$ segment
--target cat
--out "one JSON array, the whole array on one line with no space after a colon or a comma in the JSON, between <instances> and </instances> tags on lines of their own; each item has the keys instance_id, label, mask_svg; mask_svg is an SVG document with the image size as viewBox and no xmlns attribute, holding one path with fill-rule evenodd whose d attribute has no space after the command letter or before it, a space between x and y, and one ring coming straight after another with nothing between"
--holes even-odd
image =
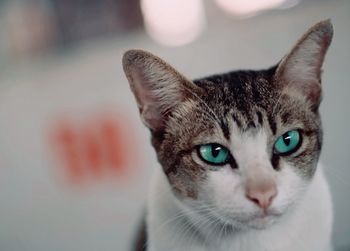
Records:
<instances>
[{"instance_id":1,"label":"cat","mask_svg":"<svg viewBox=\"0 0 350 251\"><path fill-rule=\"evenodd\" d=\"M161 59L144 50L128 50L123 57L123 68L137 103L143 123L150 129L152 143L161 167L156 169L148 199L145 232L138 250L159 251L296 251L331 251L332 207L330 191L321 166L318 162L322 145L322 131L319 107L321 100L321 75L324 58L333 36L333 26L329 19L313 25L299 40L293 48L277 65L265 70L248 70L225 73L190 81Z\"/></svg>"}]
</instances>

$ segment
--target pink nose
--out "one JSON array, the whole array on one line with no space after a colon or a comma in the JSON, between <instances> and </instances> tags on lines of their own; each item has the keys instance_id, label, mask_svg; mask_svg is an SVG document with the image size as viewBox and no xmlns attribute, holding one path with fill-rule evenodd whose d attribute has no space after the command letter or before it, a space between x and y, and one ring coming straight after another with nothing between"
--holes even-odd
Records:
<instances>
[{"instance_id":1,"label":"pink nose","mask_svg":"<svg viewBox=\"0 0 350 251\"><path fill-rule=\"evenodd\" d=\"M277 190L276 185L274 181L270 181L258 182L250 181L252 182L247 182L246 189L246 197L257 205L265 211L269 208L277 194Z\"/></svg>"}]
</instances>

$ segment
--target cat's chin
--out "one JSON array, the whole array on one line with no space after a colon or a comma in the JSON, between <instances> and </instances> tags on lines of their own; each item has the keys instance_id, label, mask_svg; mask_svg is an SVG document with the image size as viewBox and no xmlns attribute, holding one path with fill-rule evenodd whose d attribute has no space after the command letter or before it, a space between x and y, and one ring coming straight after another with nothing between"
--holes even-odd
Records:
<instances>
[{"instance_id":1,"label":"cat's chin","mask_svg":"<svg viewBox=\"0 0 350 251\"><path fill-rule=\"evenodd\" d=\"M233 217L224 217L227 219L223 220L228 224L232 225L233 228L238 229L265 229L271 226L278 221L282 214L274 213L269 213L265 214L261 213L257 213L259 214L252 215L248 217L241 218Z\"/></svg>"},{"instance_id":2,"label":"cat's chin","mask_svg":"<svg viewBox=\"0 0 350 251\"><path fill-rule=\"evenodd\" d=\"M248 228L261 229L265 229L271 226L277 221L278 221L279 216L273 215L268 215L266 216L262 216L256 217L246 222L245 224Z\"/></svg>"}]
</instances>

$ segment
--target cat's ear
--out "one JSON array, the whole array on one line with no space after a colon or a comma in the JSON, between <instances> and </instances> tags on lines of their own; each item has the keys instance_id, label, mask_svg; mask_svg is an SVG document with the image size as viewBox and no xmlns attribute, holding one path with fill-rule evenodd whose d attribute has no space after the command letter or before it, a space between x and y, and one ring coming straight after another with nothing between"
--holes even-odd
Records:
<instances>
[{"instance_id":1,"label":"cat's ear","mask_svg":"<svg viewBox=\"0 0 350 251\"><path fill-rule=\"evenodd\" d=\"M123 57L123 68L135 97L137 102L141 117L145 125L154 131L160 131L164 129L165 122L169 114L176 105L185 99L188 92L197 87L194 84L179 73L172 67L161 59L148 52L141 50L128 50Z\"/></svg>"},{"instance_id":2,"label":"cat's ear","mask_svg":"<svg viewBox=\"0 0 350 251\"><path fill-rule=\"evenodd\" d=\"M326 52L331 42L333 34L333 28L330 20L326 20L318 23L312 27L303 35L290 52L280 63L276 71L276 80L284 89L286 86L288 91L289 87L305 97L312 107L313 109L317 109L321 100L321 80L322 66Z\"/></svg>"}]
</instances>

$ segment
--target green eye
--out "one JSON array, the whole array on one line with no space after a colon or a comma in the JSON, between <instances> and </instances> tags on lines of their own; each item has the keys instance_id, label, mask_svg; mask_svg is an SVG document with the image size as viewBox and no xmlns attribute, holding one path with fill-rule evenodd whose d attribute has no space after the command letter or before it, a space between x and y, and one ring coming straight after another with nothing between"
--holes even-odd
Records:
<instances>
[{"instance_id":1,"label":"green eye","mask_svg":"<svg viewBox=\"0 0 350 251\"><path fill-rule=\"evenodd\" d=\"M289 131L280 136L275 143L274 148L277 153L277 154L284 155L292 153L292 152L297 150L300 147L301 143L301 136L298 130L292 130L290 131Z\"/></svg>"},{"instance_id":2,"label":"green eye","mask_svg":"<svg viewBox=\"0 0 350 251\"><path fill-rule=\"evenodd\" d=\"M208 144L202 145L198 147L198 153L201 159L206 162L213 165L222 165L227 163L230 155L228 149L218 144L212 143Z\"/></svg>"}]
</instances>

